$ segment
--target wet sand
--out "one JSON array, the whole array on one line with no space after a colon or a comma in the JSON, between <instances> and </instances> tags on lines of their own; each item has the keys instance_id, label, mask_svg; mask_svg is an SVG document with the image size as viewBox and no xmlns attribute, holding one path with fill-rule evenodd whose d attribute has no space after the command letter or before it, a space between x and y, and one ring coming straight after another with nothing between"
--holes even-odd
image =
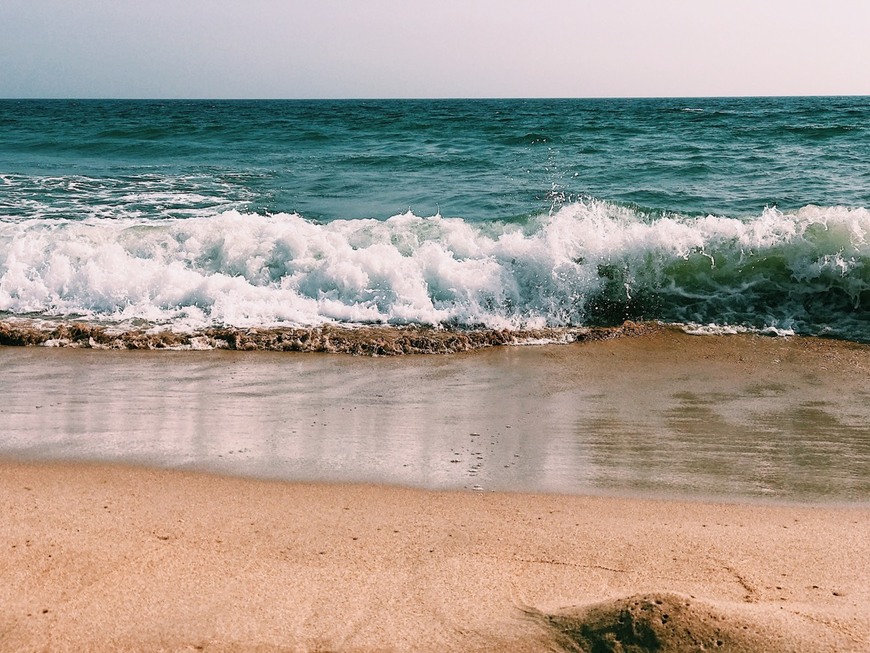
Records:
<instances>
[{"instance_id":1,"label":"wet sand","mask_svg":"<svg viewBox=\"0 0 870 653\"><path fill-rule=\"evenodd\" d=\"M508 347L448 356L359 357L336 355L257 352L128 352L0 346L3 387L1 456L32 460L98 460L297 481L393 483L431 489L470 489L724 499L854 503L870 501L870 346L816 339L751 336L697 337L668 329L648 336L561 346Z\"/></svg>"},{"instance_id":2,"label":"wet sand","mask_svg":"<svg viewBox=\"0 0 870 653\"><path fill-rule=\"evenodd\" d=\"M620 641L644 651L778 651L866 651L870 636L870 510L857 508L753 506L548 495L428 491L379 486L281 483L102 465L0 464L0 639L3 651L570 651L578 643Z\"/></svg>"}]
</instances>

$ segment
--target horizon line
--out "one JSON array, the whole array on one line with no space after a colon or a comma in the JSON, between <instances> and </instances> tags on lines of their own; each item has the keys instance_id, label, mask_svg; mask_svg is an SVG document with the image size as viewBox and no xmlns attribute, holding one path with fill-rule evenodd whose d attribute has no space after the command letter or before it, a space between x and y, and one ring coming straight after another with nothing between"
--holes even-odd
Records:
<instances>
[{"instance_id":1,"label":"horizon line","mask_svg":"<svg viewBox=\"0 0 870 653\"><path fill-rule=\"evenodd\" d=\"M868 98L870 94L781 94L761 95L748 94L744 95L630 95L550 96L441 96L422 97L410 96L308 97L246 97L168 96L164 97L152 96L10 96L0 96L0 101L143 101L204 101L208 102L259 101L322 101L351 102L374 101L495 101L582 100L673 100L748 99L823 98Z\"/></svg>"}]
</instances>

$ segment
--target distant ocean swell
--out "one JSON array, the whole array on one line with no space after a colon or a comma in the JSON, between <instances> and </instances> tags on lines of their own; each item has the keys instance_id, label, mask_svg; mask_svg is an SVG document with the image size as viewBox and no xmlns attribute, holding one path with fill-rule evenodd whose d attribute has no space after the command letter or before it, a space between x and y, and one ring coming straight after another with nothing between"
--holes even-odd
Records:
<instances>
[{"instance_id":1,"label":"distant ocean swell","mask_svg":"<svg viewBox=\"0 0 870 653\"><path fill-rule=\"evenodd\" d=\"M296 214L266 215L229 210L207 217L144 219L34 219L0 222L0 318L88 322L119 327L190 332L213 328L322 327L332 325L425 325L455 329L526 330L616 325L626 320L657 320L717 330L748 329L820 335L870 342L870 210L859 208L806 206L792 213L769 208L753 218L654 216L602 200L575 202L523 222L470 222L459 218L421 217L408 213L385 220L335 220L322 225Z\"/></svg>"}]
</instances>

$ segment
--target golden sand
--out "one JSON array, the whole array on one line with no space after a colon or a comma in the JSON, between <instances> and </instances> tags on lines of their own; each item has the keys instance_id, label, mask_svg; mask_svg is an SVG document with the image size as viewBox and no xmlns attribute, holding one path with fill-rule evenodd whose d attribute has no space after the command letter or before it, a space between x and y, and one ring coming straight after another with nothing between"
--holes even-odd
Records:
<instances>
[{"instance_id":1,"label":"golden sand","mask_svg":"<svg viewBox=\"0 0 870 653\"><path fill-rule=\"evenodd\" d=\"M507 651L598 650L629 651L867 651L870 640L870 510L858 508L733 505L548 495L427 491L378 486L278 483L115 466L5 463L0 466L0 651Z\"/></svg>"}]
</instances>

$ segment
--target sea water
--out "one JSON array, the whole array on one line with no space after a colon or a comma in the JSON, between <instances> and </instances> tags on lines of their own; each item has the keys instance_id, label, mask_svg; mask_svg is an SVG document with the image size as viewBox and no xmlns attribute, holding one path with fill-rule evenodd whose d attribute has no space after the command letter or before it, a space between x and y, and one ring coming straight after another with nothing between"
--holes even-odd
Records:
<instances>
[{"instance_id":1,"label":"sea water","mask_svg":"<svg viewBox=\"0 0 870 653\"><path fill-rule=\"evenodd\" d=\"M128 101L0 100L0 320L25 318L190 331L216 326L420 325L504 329L614 325L628 319L681 323L694 332L747 330L820 335L870 343L870 97L805 98L549 100L234 101Z\"/></svg>"}]
</instances>

